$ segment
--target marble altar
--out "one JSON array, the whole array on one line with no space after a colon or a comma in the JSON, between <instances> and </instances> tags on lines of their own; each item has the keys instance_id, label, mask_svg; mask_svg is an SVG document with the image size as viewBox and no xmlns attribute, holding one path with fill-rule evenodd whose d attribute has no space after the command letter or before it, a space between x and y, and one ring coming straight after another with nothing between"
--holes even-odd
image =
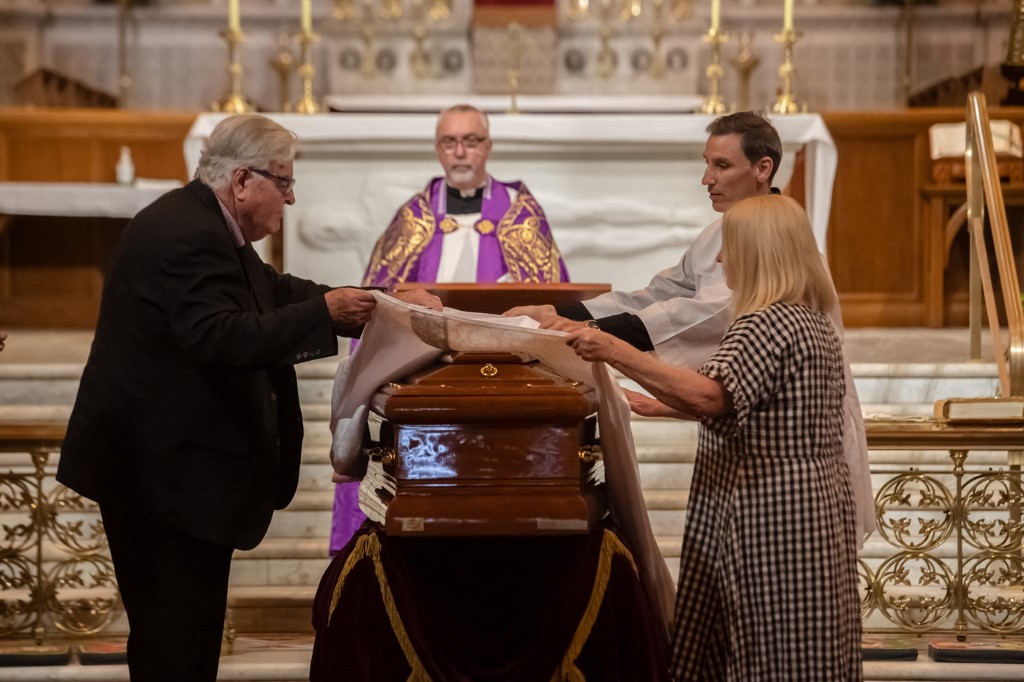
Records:
<instances>
[{"instance_id":1,"label":"marble altar","mask_svg":"<svg viewBox=\"0 0 1024 682\"><path fill-rule=\"evenodd\" d=\"M643 287L654 272L674 264L704 226L716 218L700 180L704 167L702 152L711 116L695 114L628 114L500 113L490 116L494 148L488 168L498 179L523 179L545 209L574 282L610 282L616 290ZM270 114L272 118L299 135L299 146L294 168L296 204L286 209L282 263L287 271L325 283L352 283L360 280L373 245L399 205L441 171L434 154L434 113L336 113L319 115ZM837 155L832 139L819 114L799 114L775 118L786 151L775 184L784 188L793 173L795 152L805 149L807 207L820 249L824 252ZM223 114L200 114L185 141L185 158L190 171L196 167L203 142Z\"/></svg>"}]
</instances>

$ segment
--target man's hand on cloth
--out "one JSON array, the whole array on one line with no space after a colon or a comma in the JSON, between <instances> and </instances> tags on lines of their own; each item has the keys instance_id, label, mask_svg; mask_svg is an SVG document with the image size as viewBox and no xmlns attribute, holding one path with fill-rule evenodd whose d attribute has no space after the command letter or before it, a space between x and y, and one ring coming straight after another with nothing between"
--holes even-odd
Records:
<instances>
[{"instance_id":1,"label":"man's hand on cloth","mask_svg":"<svg viewBox=\"0 0 1024 682\"><path fill-rule=\"evenodd\" d=\"M324 295L332 321L337 325L344 328L355 327L365 324L369 319L375 307L376 303L371 291L357 288L344 287L329 291Z\"/></svg>"},{"instance_id":2,"label":"man's hand on cloth","mask_svg":"<svg viewBox=\"0 0 1024 682\"><path fill-rule=\"evenodd\" d=\"M388 294L396 299L409 304L422 306L438 312L442 312L443 308L440 298L430 293L426 289L414 288Z\"/></svg>"},{"instance_id":3,"label":"man's hand on cloth","mask_svg":"<svg viewBox=\"0 0 1024 682\"><path fill-rule=\"evenodd\" d=\"M531 318L538 322L540 329L569 332L587 327L586 322L575 321L558 315L554 306L547 304L543 305L523 306L514 307L501 314L506 317L518 317L523 316Z\"/></svg>"}]
</instances>

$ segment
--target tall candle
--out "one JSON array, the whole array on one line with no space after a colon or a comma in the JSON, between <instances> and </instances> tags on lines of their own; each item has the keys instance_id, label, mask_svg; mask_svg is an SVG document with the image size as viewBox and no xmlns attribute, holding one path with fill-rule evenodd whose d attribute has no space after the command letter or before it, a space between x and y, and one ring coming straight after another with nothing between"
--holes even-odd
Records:
<instances>
[{"instance_id":1,"label":"tall candle","mask_svg":"<svg viewBox=\"0 0 1024 682\"><path fill-rule=\"evenodd\" d=\"M783 31L793 31L793 15L794 7L793 0L784 0L784 14Z\"/></svg>"},{"instance_id":2,"label":"tall candle","mask_svg":"<svg viewBox=\"0 0 1024 682\"><path fill-rule=\"evenodd\" d=\"M301 5L301 29L304 34L308 34L312 33L311 8L311 0L302 0Z\"/></svg>"},{"instance_id":3,"label":"tall candle","mask_svg":"<svg viewBox=\"0 0 1024 682\"><path fill-rule=\"evenodd\" d=\"M717 31L719 29L720 19L720 0L711 0L711 19L710 28Z\"/></svg>"},{"instance_id":4,"label":"tall candle","mask_svg":"<svg viewBox=\"0 0 1024 682\"><path fill-rule=\"evenodd\" d=\"M229 0L229 7L228 30L235 33L240 32L239 5L239 0Z\"/></svg>"}]
</instances>

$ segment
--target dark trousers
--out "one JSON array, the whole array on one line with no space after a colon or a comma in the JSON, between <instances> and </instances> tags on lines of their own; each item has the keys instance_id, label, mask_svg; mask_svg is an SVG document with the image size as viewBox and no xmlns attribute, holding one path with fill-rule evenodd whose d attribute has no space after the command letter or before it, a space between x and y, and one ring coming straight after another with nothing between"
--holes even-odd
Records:
<instances>
[{"instance_id":1,"label":"dark trousers","mask_svg":"<svg viewBox=\"0 0 1024 682\"><path fill-rule=\"evenodd\" d=\"M156 527L136 511L109 505L99 505L120 591L130 626L127 653L130 676L133 682L211 682L216 681L223 631L232 548L203 542L175 531Z\"/></svg>"}]
</instances>

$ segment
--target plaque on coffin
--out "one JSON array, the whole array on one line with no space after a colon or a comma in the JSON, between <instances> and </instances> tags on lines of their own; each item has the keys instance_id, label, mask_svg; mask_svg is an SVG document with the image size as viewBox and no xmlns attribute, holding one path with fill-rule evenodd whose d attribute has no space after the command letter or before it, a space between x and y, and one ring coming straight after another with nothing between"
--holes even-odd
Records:
<instances>
[{"instance_id":1,"label":"plaque on coffin","mask_svg":"<svg viewBox=\"0 0 1024 682\"><path fill-rule=\"evenodd\" d=\"M383 525L386 534L414 536L494 536L588 533L605 514L603 464L596 440L596 397L591 387L562 378L538 362L514 354L454 353L398 382L382 386L370 401L371 423L379 433L368 444L369 465L359 489L360 505L370 518Z\"/></svg>"}]
</instances>

